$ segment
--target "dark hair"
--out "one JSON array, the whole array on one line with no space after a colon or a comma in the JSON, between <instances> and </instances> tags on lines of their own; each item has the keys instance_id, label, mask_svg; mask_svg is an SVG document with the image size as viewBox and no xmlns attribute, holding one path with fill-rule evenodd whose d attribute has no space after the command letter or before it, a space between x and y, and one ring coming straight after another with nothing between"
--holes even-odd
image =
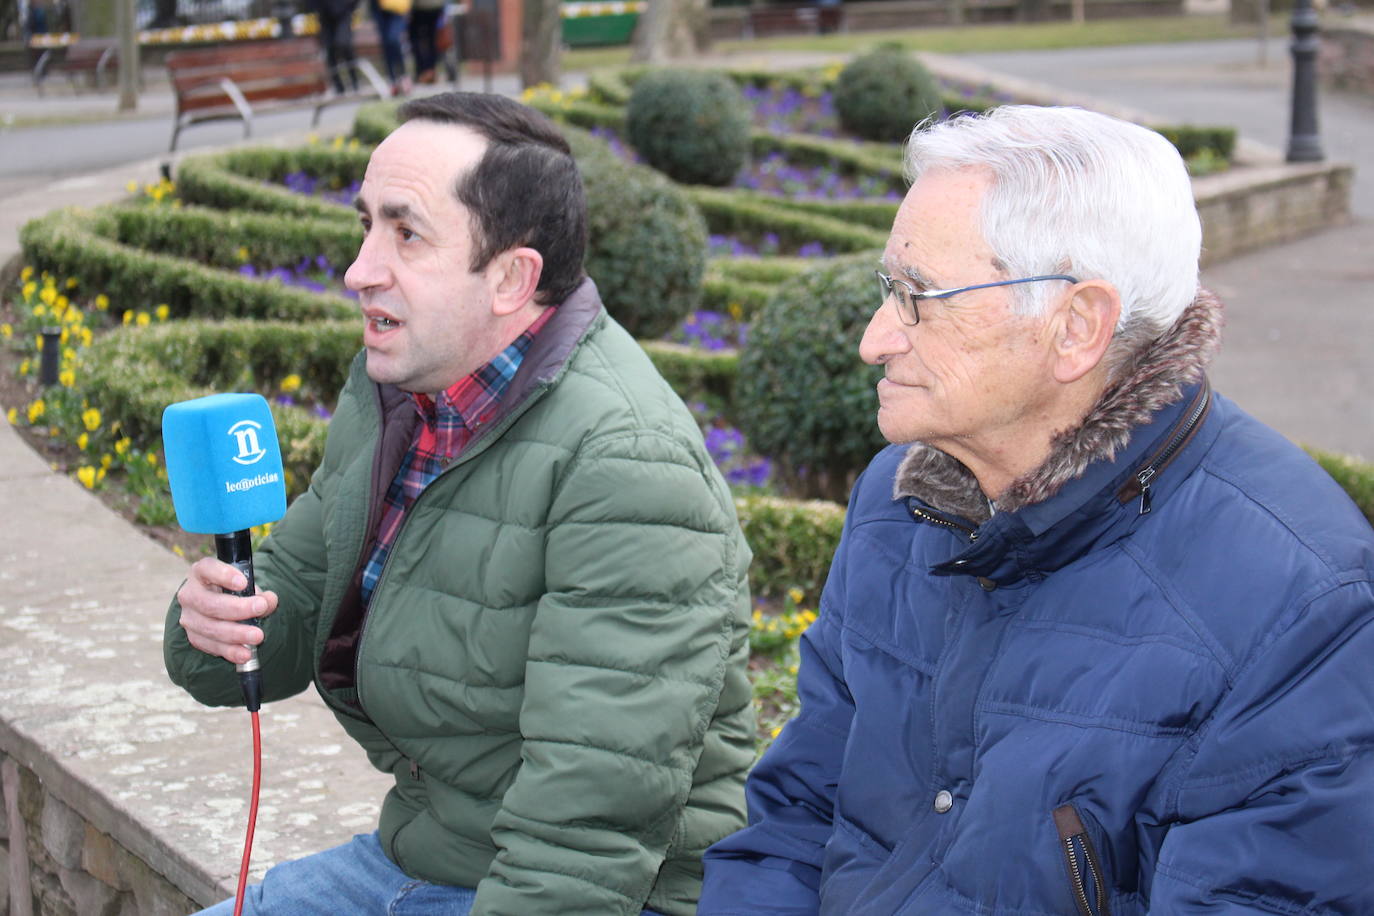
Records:
<instances>
[{"instance_id":1,"label":"dark hair","mask_svg":"<svg viewBox=\"0 0 1374 916\"><path fill-rule=\"evenodd\" d=\"M561 303L581 282L588 235L588 213L582 181L568 143L551 121L539 112L503 96L483 93L446 92L407 101L398 111L398 121L420 120L468 127L488 140L488 146L479 163L458 178L455 197L472 213L475 221L472 271L482 271L496 255L515 247L526 246L541 252L543 267L535 299L546 306Z\"/></svg>"}]
</instances>

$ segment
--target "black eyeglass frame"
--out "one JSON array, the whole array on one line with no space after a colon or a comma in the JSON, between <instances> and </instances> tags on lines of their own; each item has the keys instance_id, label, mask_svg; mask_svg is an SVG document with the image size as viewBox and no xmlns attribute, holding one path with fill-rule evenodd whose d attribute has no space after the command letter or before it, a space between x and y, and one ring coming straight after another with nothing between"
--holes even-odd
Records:
<instances>
[{"instance_id":1,"label":"black eyeglass frame","mask_svg":"<svg viewBox=\"0 0 1374 916\"><path fill-rule=\"evenodd\" d=\"M1080 280L1068 275L1042 275L973 285L943 290L918 291L907 281L899 277L894 278L875 269L874 273L879 282L883 303L891 297L900 320L907 326L919 325L920 317L917 303L922 300L947 298L957 294L975 290L1032 282L1059 280L1077 284Z\"/></svg>"}]
</instances>

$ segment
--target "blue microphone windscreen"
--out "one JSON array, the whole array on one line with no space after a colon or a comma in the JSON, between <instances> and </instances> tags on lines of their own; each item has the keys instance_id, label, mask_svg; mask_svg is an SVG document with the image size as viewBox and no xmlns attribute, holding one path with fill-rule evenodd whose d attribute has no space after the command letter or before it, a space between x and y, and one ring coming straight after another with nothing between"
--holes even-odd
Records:
<instances>
[{"instance_id":1,"label":"blue microphone windscreen","mask_svg":"<svg viewBox=\"0 0 1374 916\"><path fill-rule=\"evenodd\" d=\"M167 471L178 522L189 533L228 534L280 519L286 512L286 496L282 460L275 426L267 401L258 394L218 394L168 405L163 414L163 435Z\"/></svg>"}]
</instances>

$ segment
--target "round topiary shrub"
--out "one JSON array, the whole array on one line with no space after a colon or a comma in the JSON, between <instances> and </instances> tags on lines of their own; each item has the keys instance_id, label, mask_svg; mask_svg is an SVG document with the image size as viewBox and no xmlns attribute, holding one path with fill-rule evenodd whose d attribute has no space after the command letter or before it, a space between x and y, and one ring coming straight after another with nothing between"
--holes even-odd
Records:
<instances>
[{"instance_id":1,"label":"round topiary shrub","mask_svg":"<svg viewBox=\"0 0 1374 916\"><path fill-rule=\"evenodd\" d=\"M919 61L899 48L883 48L854 59L838 75L833 94L834 106L842 128L867 140L888 142L903 140L918 123L933 115L939 115L943 109L941 89L937 81Z\"/></svg>"},{"instance_id":2,"label":"round topiary shrub","mask_svg":"<svg viewBox=\"0 0 1374 916\"><path fill-rule=\"evenodd\" d=\"M649 72L636 82L626 109L627 139L646 161L676 181L689 184L727 185L744 165L749 151L750 118L742 94L736 85L725 76L712 72L663 70Z\"/></svg>"},{"instance_id":3,"label":"round topiary shrub","mask_svg":"<svg viewBox=\"0 0 1374 916\"><path fill-rule=\"evenodd\" d=\"M876 424L876 386L883 369L862 363L857 350L866 326L879 304L873 277L873 255L866 255L834 261L781 284L752 324L741 356L735 394L738 423L754 449L773 459L784 482L795 491L792 495L844 500L855 476L885 443Z\"/></svg>"},{"instance_id":4,"label":"round topiary shrub","mask_svg":"<svg viewBox=\"0 0 1374 916\"><path fill-rule=\"evenodd\" d=\"M617 159L602 142L574 129L565 129L579 166L587 196L589 216L589 244L584 268L595 281L608 312L637 338L656 338L668 332L699 305L706 261L707 229L701 214L684 192L653 170Z\"/></svg>"}]
</instances>

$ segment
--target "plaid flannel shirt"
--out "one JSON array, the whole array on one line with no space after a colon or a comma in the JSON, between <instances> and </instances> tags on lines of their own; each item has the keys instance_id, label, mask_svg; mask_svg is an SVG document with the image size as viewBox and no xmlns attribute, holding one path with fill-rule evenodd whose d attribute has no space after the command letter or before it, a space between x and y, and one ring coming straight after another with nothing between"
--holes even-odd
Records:
<instances>
[{"instance_id":1,"label":"plaid flannel shirt","mask_svg":"<svg viewBox=\"0 0 1374 916\"><path fill-rule=\"evenodd\" d=\"M424 394L411 394L422 420L409 450L387 491L375 546L363 572L361 597L365 606L369 603L407 511L427 485L436 478L449 461L459 456L472 439L474 428L495 416L502 395L515 375L534 338L554 312L547 308L540 317L495 358L439 395L437 400Z\"/></svg>"}]
</instances>

